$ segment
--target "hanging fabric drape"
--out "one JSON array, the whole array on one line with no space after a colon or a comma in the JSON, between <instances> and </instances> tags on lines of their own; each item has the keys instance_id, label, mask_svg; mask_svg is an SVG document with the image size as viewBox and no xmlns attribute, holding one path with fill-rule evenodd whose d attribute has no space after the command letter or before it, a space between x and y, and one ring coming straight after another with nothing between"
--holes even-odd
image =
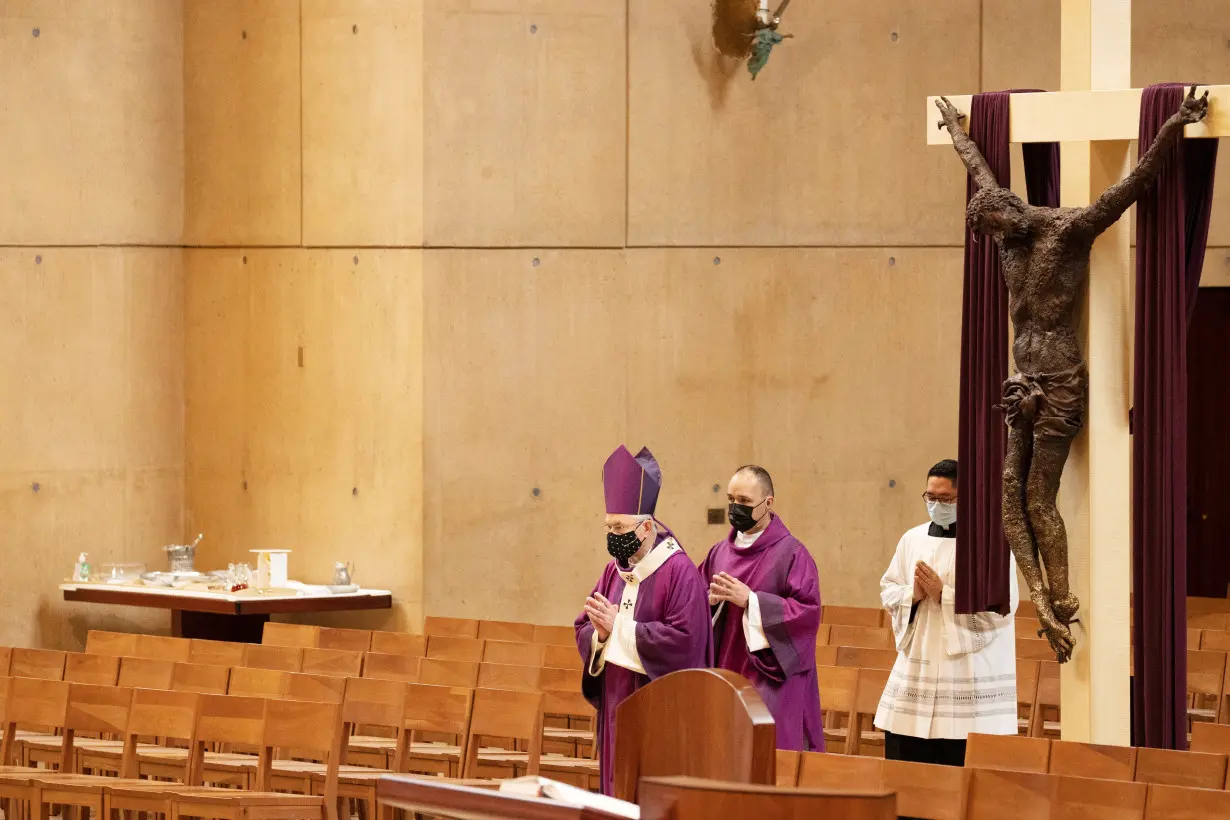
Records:
<instances>
[{"instance_id":1,"label":"hanging fabric drape","mask_svg":"<svg viewBox=\"0 0 1230 820\"><path fill-rule=\"evenodd\" d=\"M1002 477L1007 436L1003 414L994 407L1001 402L1003 385L1008 375L1008 324L1007 293L997 248L990 238L976 236L967 229L965 239L958 452L959 468L958 518L962 548L957 551L956 612L966 614L986 611L1007 614L1009 607L1009 553L1002 525ZM1002 188L1011 186L1009 99L1012 91L975 94L969 116L970 134ZM1033 205L1057 207L1059 203L1059 152L1057 143L1024 144L1023 150L1028 200ZM967 178L966 202L978 188L972 177Z\"/></svg>"},{"instance_id":2,"label":"hanging fabric drape","mask_svg":"<svg viewBox=\"0 0 1230 820\"><path fill-rule=\"evenodd\" d=\"M1197 296L1209 225L1217 139L1179 140L1172 146L1157 182L1137 202L1137 235L1133 396L1133 497L1132 520L1135 659L1133 685L1133 742L1139 746L1173 749L1186 749L1187 344L1187 326ZM1166 120L1177 111L1185 95L1182 84L1161 84L1143 90L1139 130L1140 153L1146 151Z\"/></svg>"}]
</instances>

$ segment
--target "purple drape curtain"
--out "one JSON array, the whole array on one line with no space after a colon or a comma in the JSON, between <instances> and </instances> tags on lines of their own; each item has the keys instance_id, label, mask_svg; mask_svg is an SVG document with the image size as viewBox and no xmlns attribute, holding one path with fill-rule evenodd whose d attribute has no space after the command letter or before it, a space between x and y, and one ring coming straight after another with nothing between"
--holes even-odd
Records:
<instances>
[{"instance_id":1,"label":"purple drape curtain","mask_svg":"<svg viewBox=\"0 0 1230 820\"><path fill-rule=\"evenodd\" d=\"M1157 182L1137 202L1137 232L1133 408L1133 571L1135 654L1133 686L1133 740L1140 747L1186 749L1186 674L1187 386L1186 331L1198 290L1209 225L1217 139L1179 139L1172 148ZM1179 108L1185 93L1182 84L1161 84L1143 90L1139 131L1140 153L1145 153L1166 120Z\"/></svg>"},{"instance_id":2,"label":"purple drape curtain","mask_svg":"<svg viewBox=\"0 0 1230 820\"><path fill-rule=\"evenodd\" d=\"M957 551L956 611L963 614L990 611L1006 614L1010 606L1009 555L1002 523L1001 486L1007 431L1002 413L994 408L1000 402L1008 368L1008 326L1007 293L997 248L989 238L976 236L967 229L965 240L958 453L959 467L958 521L962 548ZM970 134L1002 187L1011 187L1011 167L1009 145L1009 91L975 94L970 111ZM1059 206L1059 152L1057 143L1023 145L1028 200L1032 205ZM977 189L972 176L967 178L966 202Z\"/></svg>"}]
</instances>

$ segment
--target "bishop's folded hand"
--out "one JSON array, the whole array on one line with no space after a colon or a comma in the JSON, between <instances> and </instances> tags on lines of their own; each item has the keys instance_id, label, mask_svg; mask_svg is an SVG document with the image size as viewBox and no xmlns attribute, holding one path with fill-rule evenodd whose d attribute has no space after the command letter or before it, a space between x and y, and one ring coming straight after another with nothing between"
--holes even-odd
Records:
<instances>
[{"instance_id":1,"label":"bishop's folded hand","mask_svg":"<svg viewBox=\"0 0 1230 820\"><path fill-rule=\"evenodd\" d=\"M594 593L591 597L587 598L584 609L596 631L601 642L607 640L613 630L618 608L600 593Z\"/></svg>"}]
</instances>

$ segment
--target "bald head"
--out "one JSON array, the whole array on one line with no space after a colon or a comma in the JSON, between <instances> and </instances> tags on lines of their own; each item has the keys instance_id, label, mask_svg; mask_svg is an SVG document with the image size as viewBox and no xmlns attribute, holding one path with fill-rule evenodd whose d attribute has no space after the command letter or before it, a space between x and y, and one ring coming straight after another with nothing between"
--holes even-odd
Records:
<instances>
[{"instance_id":1,"label":"bald head","mask_svg":"<svg viewBox=\"0 0 1230 820\"><path fill-rule=\"evenodd\" d=\"M750 480L754 482L759 490L762 498L774 495L774 488L771 476L765 468L757 465L745 465L737 470L735 474L735 478L741 478Z\"/></svg>"}]
</instances>

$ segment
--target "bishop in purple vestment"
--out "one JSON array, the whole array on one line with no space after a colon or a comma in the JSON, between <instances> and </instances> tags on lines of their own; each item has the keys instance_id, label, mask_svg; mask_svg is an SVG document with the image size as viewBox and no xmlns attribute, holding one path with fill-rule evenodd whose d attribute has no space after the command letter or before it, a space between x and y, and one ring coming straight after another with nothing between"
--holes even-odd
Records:
<instances>
[{"instance_id":1,"label":"bishop in purple vestment","mask_svg":"<svg viewBox=\"0 0 1230 820\"><path fill-rule=\"evenodd\" d=\"M585 666L581 690L597 710L597 735L602 793L609 795L613 792L616 709L622 700L654 679L677 670L712 667L713 647L706 586L699 572L668 529L653 517L661 482L660 468L647 447L634 456L621 445L608 459L602 471L606 502L607 550L612 556L575 623L577 644Z\"/></svg>"},{"instance_id":2,"label":"bishop in purple vestment","mask_svg":"<svg viewBox=\"0 0 1230 820\"><path fill-rule=\"evenodd\" d=\"M730 535L713 547L700 569L704 578L711 579L708 601L713 608L714 636L718 667L746 676L755 686L775 720L778 749L821 751L825 749L816 665L816 648L821 609L817 568L810 553L773 512L774 497L771 477L765 469L750 464L736 472L728 487Z\"/></svg>"}]
</instances>

